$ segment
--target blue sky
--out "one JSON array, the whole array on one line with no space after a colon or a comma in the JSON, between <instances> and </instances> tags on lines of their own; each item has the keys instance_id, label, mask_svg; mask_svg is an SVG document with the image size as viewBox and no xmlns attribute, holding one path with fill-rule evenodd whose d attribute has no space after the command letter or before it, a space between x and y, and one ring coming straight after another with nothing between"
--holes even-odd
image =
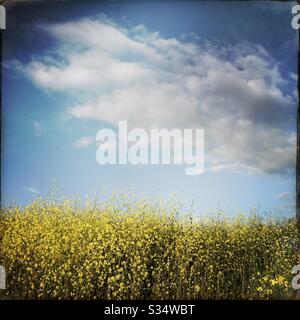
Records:
<instances>
[{"instance_id":1,"label":"blue sky","mask_svg":"<svg viewBox=\"0 0 300 320\"><path fill-rule=\"evenodd\" d=\"M198 211L207 214L221 208L231 213L258 208L261 212L271 211L277 214L293 215L295 166L297 32L291 28L291 3L197 2L182 1L166 2L86 2L25 5L9 8L7 15L7 30L3 33L2 184L2 200L5 204L14 199L21 204L29 203L36 195L45 195L54 184L61 186L59 193L66 196L78 194L84 196L94 191L105 190L107 194L129 188L132 192L150 194L154 191L165 198L173 192L181 201L194 202ZM119 120L127 120L134 127L148 128L152 125L170 128L205 128L205 172L199 176L185 176L183 166L100 166L96 161L96 145L94 139L98 130L104 127L114 127Z\"/></svg>"}]
</instances>

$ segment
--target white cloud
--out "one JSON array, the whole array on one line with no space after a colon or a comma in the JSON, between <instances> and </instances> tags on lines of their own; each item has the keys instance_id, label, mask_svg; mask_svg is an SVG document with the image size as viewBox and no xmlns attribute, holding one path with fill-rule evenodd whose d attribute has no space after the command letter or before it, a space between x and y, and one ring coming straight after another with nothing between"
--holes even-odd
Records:
<instances>
[{"instance_id":1,"label":"white cloud","mask_svg":"<svg viewBox=\"0 0 300 320\"><path fill-rule=\"evenodd\" d=\"M276 195L275 198L281 202L281 204L277 207L280 209L285 213L290 212L293 214L295 214L296 204L296 193L294 192L283 192Z\"/></svg>"},{"instance_id":2,"label":"white cloud","mask_svg":"<svg viewBox=\"0 0 300 320\"><path fill-rule=\"evenodd\" d=\"M289 192L284 192L280 193L276 195L276 199L283 200L289 200L291 196Z\"/></svg>"},{"instance_id":3,"label":"white cloud","mask_svg":"<svg viewBox=\"0 0 300 320\"><path fill-rule=\"evenodd\" d=\"M128 120L129 126L147 128L151 126L189 128L205 128L205 136L206 170L227 170L254 173L284 173L294 170L296 149L295 120L295 97L286 93L288 82L281 75L278 64L261 46L245 43L232 47L224 47L209 42L197 44L172 38L165 39L157 32L150 32L143 24L126 30L102 17L97 19L83 19L78 21L58 24L42 27L57 40L60 45L56 55L41 57L24 66L14 62L36 85L48 90L66 91L70 94L89 93L89 99L68 109L68 113L78 119L89 119L103 121L116 125L120 120ZM82 145L91 144L90 140L85 140Z\"/></svg>"},{"instance_id":4,"label":"white cloud","mask_svg":"<svg viewBox=\"0 0 300 320\"><path fill-rule=\"evenodd\" d=\"M35 187L31 186L26 186L28 187L24 187L24 190L29 192L33 194L39 194L40 193Z\"/></svg>"},{"instance_id":5,"label":"white cloud","mask_svg":"<svg viewBox=\"0 0 300 320\"><path fill-rule=\"evenodd\" d=\"M291 203L295 204L296 200L296 196L295 192L283 192L281 193L280 193L276 195L276 199L287 202L291 202Z\"/></svg>"},{"instance_id":6,"label":"white cloud","mask_svg":"<svg viewBox=\"0 0 300 320\"><path fill-rule=\"evenodd\" d=\"M34 131L34 135L37 137L40 137L45 133L46 129L45 125L44 125L43 121L40 121L34 120L32 123Z\"/></svg>"},{"instance_id":7,"label":"white cloud","mask_svg":"<svg viewBox=\"0 0 300 320\"><path fill-rule=\"evenodd\" d=\"M87 147L92 144L95 140L95 137L87 136L85 137L83 137L73 143L72 145L74 148L78 148L78 149Z\"/></svg>"}]
</instances>

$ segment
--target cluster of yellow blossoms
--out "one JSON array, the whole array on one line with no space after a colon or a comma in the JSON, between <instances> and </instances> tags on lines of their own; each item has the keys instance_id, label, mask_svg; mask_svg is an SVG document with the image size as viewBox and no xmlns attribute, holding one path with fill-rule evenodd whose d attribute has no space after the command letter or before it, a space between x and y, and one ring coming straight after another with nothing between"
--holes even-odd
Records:
<instances>
[{"instance_id":1,"label":"cluster of yellow blossoms","mask_svg":"<svg viewBox=\"0 0 300 320\"><path fill-rule=\"evenodd\" d=\"M149 201L136 201L124 203L109 202L98 206L76 206L69 201L57 202L48 202L37 200L26 208L13 207L2 210L0 220L0 264L5 266L7 274L7 289L0 292L0 297L34 299L226 299L258 299L289 298L291 293L290 283L292 267L297 264L294 248L298 235L294 220L264 221L256 217L231 219L221 218L217 219L201 220L177 218L177 208L160 206Z\"/></svg>"}]
</instances>

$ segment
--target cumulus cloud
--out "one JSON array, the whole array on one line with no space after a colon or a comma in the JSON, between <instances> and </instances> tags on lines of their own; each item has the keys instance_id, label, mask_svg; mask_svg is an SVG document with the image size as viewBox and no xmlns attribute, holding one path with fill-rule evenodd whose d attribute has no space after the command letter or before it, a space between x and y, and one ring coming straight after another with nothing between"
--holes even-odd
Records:
<instances>
[{"instance_id":1,"label":"cumulus cloud","mask_svg":"<svg viewBox=\"0 0 300 320\"><path fill-rule=\"evenodd\" d=\"M78 140L74 142L73 142L72 146L75 148L79 149L87 147L92 144L95 140L95 138L90 136L85 136L87 137L83 137Z\"/></svg>"},{"instance_id":2,"label":"cumulus cloud","mask_svg":"<svg viewBox=\"0 0 300 320\"><path fill-rule=\"evenodd\" d=\"M211 171L226 170L254 173L285 173L294 170L296 149L295 120L295 95L287 93L288 81L296 81L293 79L285 80L280 71L279 65L262 46L246 43L227 47L207 41L202 43L173 38L164 38L157 32L152 32L142 25L125 29L104 18L84 19L77 21L44 26L42 28L57 40L58 46L53 56L40 57L26 65L14 64L38 86L48 90L88 94L88 98L83 102L68 108L67 112L75 118L105 121L116 126L119 120L128 120L129 126L147 128L154 126L169 128L205 128L205 149L206 169Z\"/></svg>"}]
</instances>

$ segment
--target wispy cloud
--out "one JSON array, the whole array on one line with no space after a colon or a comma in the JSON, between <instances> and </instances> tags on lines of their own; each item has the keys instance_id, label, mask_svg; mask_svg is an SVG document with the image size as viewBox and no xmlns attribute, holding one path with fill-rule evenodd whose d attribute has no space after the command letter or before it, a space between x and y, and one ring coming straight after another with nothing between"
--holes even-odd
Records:
<instances>
[{"instance_id":1,"label":"wispy cloud","mask_svg":"<svg viewBox=\"0 0 300 320\"><path fill-rule=\"evenodd\" d=\"M31 186L27 186L23 188L24 190L29 192L33 194L39 194L40 193L35 187Z\"/></svg>"},{"instance_id":2,"label":"wispy cloud","mask_svg":"<svg viewBox=\"0 0 300 320\"><path fill-rule=\"evenodd\" d=\"M275 196L276 199L280 201L280 205L277 207L279 208L285 212L290 212L293 214L295 214L296 204L296 193L294 192L281 192Z\"/></svg>"},{"instance_id":3,"label":"wispy cloud","mask_svg":"<svg viewBox=\"0 0 300 320\"><path fill-rule=\"evenodd\" d=\"M74 142L73 142L72 146L75 148L79 148L78 149L87 147L92 144L95 140L95 137L89 136L85 136L87 137L83 137L78 140Z\"/></svg>"},{"instance_id":4,"label":"wispy cloud","mask_svg":"<svg viewBox=\"0 0 300 320\"><path fill-rule=\"evenodd\" d=\"M205 128L205 149L206 167L214 169L270 174L293 172L295 167L296 142L295 125L295 118L290 115L295 114L296 97L292 94L288 94L286 89L289 84L280 71L278 62L261 46L242 42L238 45L225 47L211 42L202 43L174 38L164 38L157 32L152 32L142 25L126 29L104 18L87 19L45 26L42 28L64 46L57 51L58 55L39 57L25 65L16 64L36 85L45 90L62 91L74 95L89 93L89 98L71 107L66 111L75 118L104 121L116 126L119 120L127 120L130 126L147 128L154 125L162 127L197 128ZM86 137L72 144L79 149L92 143L91 137ZM60 61L57 56L63 57Z\"/></svg>"},{"instance_id":5,"label":"wispy cloud","mask_svg":"<svg viewBox=\"0 0 300 320\"><path fill-rule=\"evenodd\" d=\"M45 134L46 129L45 124L41 121L34 120L32 123L34 132L34 134L36 137L40 137Z\"/></svg>"},{"instance_id":6,"label":"wispy cloud","mask_svg":"<svg viewBox=\"0 0 300 320\"><path fill-rule=\"evenodd\" d=\"M293 202L297 201L296 200L296 196L295 192L291 193L292 192L284 192L280 193L276 195L276 199L284 201Z\"/></svg>"}]
</instances>

